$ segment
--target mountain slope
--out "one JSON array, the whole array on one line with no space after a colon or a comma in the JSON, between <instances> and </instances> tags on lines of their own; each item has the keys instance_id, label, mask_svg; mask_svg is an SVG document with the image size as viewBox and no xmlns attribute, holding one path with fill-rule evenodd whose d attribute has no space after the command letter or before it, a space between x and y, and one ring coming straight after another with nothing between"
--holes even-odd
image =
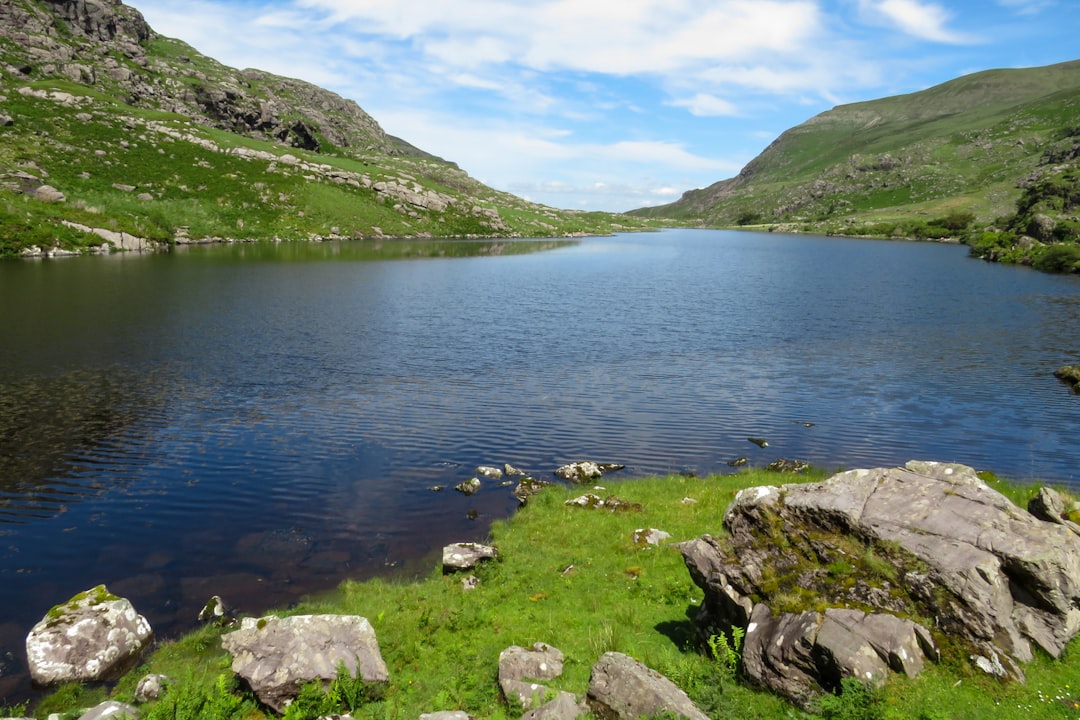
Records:
<instances>
[{"instance_id":1,"label":"mountain slope","mask_svg":"<svg viewBox=\"0 0 1080 720\"><path fill-rule=\"evenodd\" d=\"M708 225L773 224L785 227L859 234L906 233L905 221L920 222L950 213L971 214L983 225L1014 212L1023 185L1050 171L1053 157L1070 148L1080 113L1080 60L1041 68L987 71L966 76L920 92L833 108L784 133L735 177L688 193L671 205L632 211L632 215L700 221Z\"/></svg>"},{"instance_id":2,"label":"mountain slope","mask_svg":"<svg viewBox=\"0 0 1080 720\"><path fill-rule=\"evenodd\" d=\"M115 0L0 0L0 256L107 245L135 248L199 239L419 236L551 236L639 227L645 223L600 213L584 214L539 206L482 185L459 168L389 135L357 104L312 84L255 70L234 70L152 30L138 11Z\"/></svg>"}]
</instances>

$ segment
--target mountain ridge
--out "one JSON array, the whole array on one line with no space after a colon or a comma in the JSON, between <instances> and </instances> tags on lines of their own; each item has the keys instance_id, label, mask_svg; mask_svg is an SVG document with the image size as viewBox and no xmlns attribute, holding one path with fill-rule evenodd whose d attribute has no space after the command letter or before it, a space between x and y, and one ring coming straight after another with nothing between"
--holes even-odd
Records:
<instances>
[{"instance_id":1,"label":"mountain ridge","mask_svg":"<svg viewBox=\"0 0 1080 720\"><path fill-rule=\"evenodd\" d=\"M721 226L747 225L777 229L877 236L908 236L948 225L933 225L942 216L970 215L977 230L991 232L1012 224L1022 195L1043 176L1063 173L1062 162L1076 164L1072 152L1080 116L1080 60L1037 68L979 71L915 93L837 106L785 131L735 176L686 193L673 204L631 211L631 215ZM1055 228L1072 228L1075 207L1048 208ZM1062 232L1034 234L1036 242L1062 241Z\"/></svg>"},{"instance_id":2,"label":"mountain ridge","mask_svg":"<svg viewBox=\"0 0 1080 720\"><path fill-rule=\"evenodd\" d=\"M485 186L457 166L386 133L375 119L354 101L304 81L252 69L236 70L152 29L138 10L118 0L0 0L0 257L166 247L178 243L231 240L416 237L558 237L648 228L656 223L610 214L553 209Z\"/></svg>"}]
</instances>

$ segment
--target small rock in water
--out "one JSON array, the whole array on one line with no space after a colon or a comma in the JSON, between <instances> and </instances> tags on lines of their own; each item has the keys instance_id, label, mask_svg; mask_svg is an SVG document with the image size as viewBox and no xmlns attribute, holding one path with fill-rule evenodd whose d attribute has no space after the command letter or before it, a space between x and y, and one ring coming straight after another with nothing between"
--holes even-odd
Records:
<instances>
[{"instance_id":1,"label":"small rock in water","mask_svg":"<svg viewBox=\"0 0 1080 720\"><path fill-rule=\"evenodd\" d=\"M455 489L466 495L471 495L479 491L482 482L477 478L471 478L470 480L462 482L455 486Z\"/></svg>"},{"instance_id":2,"label":"small rock in water","mask_svg":"<svg viewBox=\"0 0 1080 720\"><path fill-rule=\"evenodd\" d=\"M727 465L734 467L740 467L746 465L748 462L748 458L744 456L741 456L737 458L728 462Z\"/></svg>"},{"instance_id":3,"label":"small rock in water","mask_svg":"<svg viewBox=\"0 0 1080 720\"><path fill-rule=\"evenodd\" d=\"M475 469L477 474L487 478L497 480L502 478L503 472L500 468L489 466L479 466Z\"/></svg>"},{"instance_id":4,"label":"small rock in water","mask_svg":"<svg viewBox=\"0 0 1080 720\"><path fill-rule=\"evenodd\" d=\"M766 470L774 472L787 473L802 473L810 468L810 464L804 461L787 459L788 458L781 458L766 466Z\"/></svg>"},{"instance_id":5,"label":"small rock in water","mask_svg":"<svg viewBox=\"0 0 1080 720\"><path fill-rule=\"evenodd\" d=\"M527 473L508 463L503 465L503 471L506 476L511 477L523 476Z\"/></svg>"},{"instance_id":6,"label":"small rock in water","mask_svg":"<svg viewBox=\"0 0 1080 720\"><path fill-rule=\"evenodd\" d=\"M767 447L769 443L766 439L758 437L748 437L747 440L757 445L762 448Z\"/></svg>"}]
</instances>

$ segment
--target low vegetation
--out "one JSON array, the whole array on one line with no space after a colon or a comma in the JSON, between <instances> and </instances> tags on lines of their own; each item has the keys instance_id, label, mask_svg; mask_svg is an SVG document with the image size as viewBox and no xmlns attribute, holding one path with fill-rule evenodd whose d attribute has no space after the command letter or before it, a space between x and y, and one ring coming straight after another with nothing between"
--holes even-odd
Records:
<instances>
[{"instance_id":1,"label":"low vegetation","mask_svg":"<svg viewBox=\"0 0 1080 720\"><path fill-rule=\"evenodd\" d=\"M713 718L813 718L775 697L746 686L739 679L739 634L698 638L691 619L702 599L675 547L637 546L631 537L635 529L652 526L672 533L672 543L708 533L722 537L721 513L740 488L792 481L792 476L750 471L735 475L700 478L677 476L611 482L608 491L642 507L639 511L613 513L564 505L581 489L549 487L512 518L495 524L489 538L499 548L501 560L479 568L480 587L463 591L460 576L444 575L436 567L425 577L345 581L334 594L310 600L282 614L341 613L364 615L374 625L391 678L386 687L367 687L341 676L326 694L311 687L287 712L287 718L308 718L349 709L356 718L413 718L434 710L461 709L478 718L518 718L522 708L507 706L500 696L496 675L499 652L511 645L530 646L538 640L562 649L566 657L565 672L551 687L584 695L592 664L607 650L629 654L673 679ZM1074 641L1060 662L1041 655L1025 668L1029 679L1024 685L993 680L956 658L929 668L915 681L895 675L884 689L875 689L849 680L842 695L822 698L817 707L818 717L946 720L979 717L1010 718L1080 718L1080 646ZM140 667L107 692L115 699L131 701L136 681L147 672L165 673L175 680L165 698L145 707L148 718L259 718L268 715L233 679L229 658L220 648L221 627L208 626L162 646ZM65 685L34 708L37 718L104 699L107 690ZM1035 488L1003 486L1011 498L1024 504ZM840 578L853 568L829 568Z\"/></svg>"}]
</instances>

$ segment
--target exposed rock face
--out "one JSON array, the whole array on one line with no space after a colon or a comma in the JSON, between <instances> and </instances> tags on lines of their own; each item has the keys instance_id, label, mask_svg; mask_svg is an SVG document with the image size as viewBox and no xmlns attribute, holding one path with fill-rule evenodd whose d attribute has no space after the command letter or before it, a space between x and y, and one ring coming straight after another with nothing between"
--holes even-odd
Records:
<instances>
[{"instance_id":1,"label":"exposed rock face","mask_svg":"<svg viewBox=\"0 0 1080 720\"><path fill-rule=\"evenodd\" d=\"M128 600L113 595L102 585L75 596L66 603L55 607L32 629L26 641L30 673L34 683L46 686L70 681L87 682L115 679L134 664L153 635L147 619L138 614Z\"/></svg>"},{"instance_id":2,"label":"exposed rock face","mask_svg":"<svg viewBox=\"0 0 1080 720\"><path fill-rule=\"evenodd\" d=\"M222 636L222 647L233 656L232 670L247 682L260 700L279 713L298 693L303 684L314 681L322 681L327 684L337 676L339 665L343 664L351 675L368 683L386 682L389 678L373 628L367 619L359 616L309 615L284 618L269 616L257 619L245 617L240 629Z\"/></svg>"},{"instance_id":3,"label":"exposed rock face","mask_svg":"<svg viewBox=\"0 0 1080 720\"><path fill-rule=\"evenodd\" d=\"M667 678L630 657L620 653L608 652L603 655L593 667L587 697L587 703L594 713L604 720L629 720L666 713L691 720L708 720L708 716L695 706L688 696Z\"/></svg>"},{"instance_id":4,"label":"exposed rock face","mask_svg":"<svg viewBox=\"0 0 1080 720\"><path fill-rule=\"evenodd\" d=\"M912 674L919 671L922 656L935 658L937 651L924 623L962 643L978 666L1002 669L1000 673L1023 678L1018 663L1031 660L1034 644L1056 658L1080 628L1080 538L1062 524L1041 521L986 485L967 466L912 462L905 467L843 472L821 483L752 488L740 492L723 517L732 538L727 544L706 536L680 546L692 578L707 594L696 621L706 636L736 626L747 629L743 668L749 677L801 703L846 676L876 676L887 668ZM866 615L853 615L839 608L859 608ZM825 613L804 610L824 604Z\"/></svg>"},{"instance_id":5,"label":"exposed rock face","mask_svg":"<svg viewBox=\"0 0 1080 720\"><path fill-rule=\"evenodd\" d=\"M12 66L27 76L42 75L118 91L130 104L182 114L218 128L318 152L324 140L338 148L389 154L402 154L396 143L385 134L377 122L354 102L309 83L254 70L237 71L210 61L196 66L188 56L153 53L150 40L161 40L138 11L117 0L45 0L41 8L0 1L0 37L13 41L26 60L21 67Z\"/></svg>"}]
</instances>

